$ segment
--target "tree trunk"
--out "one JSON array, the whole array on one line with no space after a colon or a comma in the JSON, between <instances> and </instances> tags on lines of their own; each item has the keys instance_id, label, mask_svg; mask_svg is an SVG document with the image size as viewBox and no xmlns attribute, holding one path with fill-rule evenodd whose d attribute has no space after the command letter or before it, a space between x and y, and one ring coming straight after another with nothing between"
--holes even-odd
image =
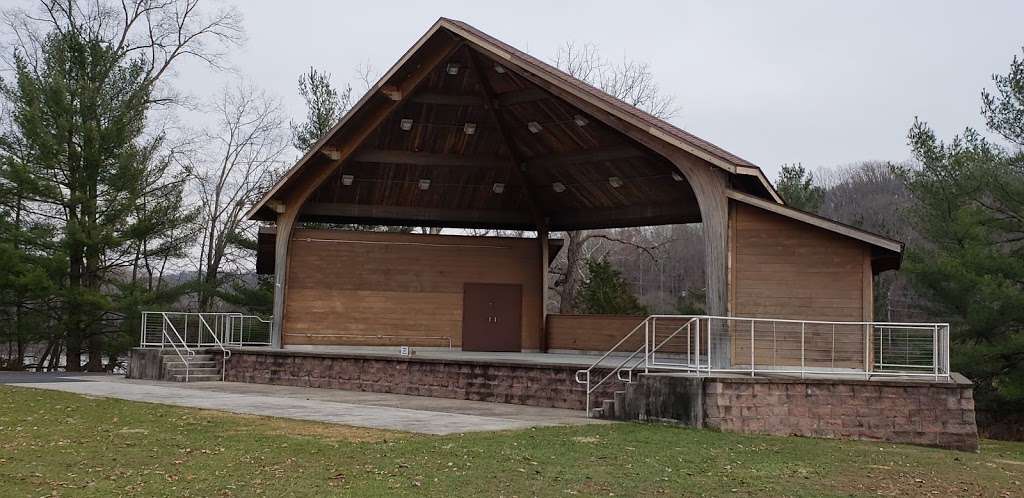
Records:
<instances>
[{"instance_id":1,"label":"tree trunk","mask_svg":"<svg viewBox=\"0 0 1024 498\"><path fill-rule=\"evenodd\" d=\"M580 284L579 279L579 274L580 268L583 263L582 258L582 251L585 240L585 232L581 231L570 231L566 233L566 241L564 249L566 256L566 263L565 274L562 282L560 294L559 313L564 314L571 314L575 312L576 294Z\"/></svg>"},{"instance_id":2,"label":"tree trunk","mask_svg":"<svg viewBox=\"0 0 1024 498\"><path fill-rule=\"evenodd\" d=\"M67 314L65 323L66 351L66 370L74 372L81 371L81 348L84 331L82 325L81 294L82 269L81 248L78 244L73 243L70 248L69 269L69 281L68 286L71 297L67 307Z\"/></svg>"},{"instance_id":3,"label":"tree trunk","mask_svg":"<svg viewBox=\"0 0 1024 498\"><path fill-rule=\"evenodd\" d=\"M104 344L103 337L99 335L93 335L88 340L88 361L84 369L89 372L103 372L103 348Z\"/></svg>"}]
</instances>

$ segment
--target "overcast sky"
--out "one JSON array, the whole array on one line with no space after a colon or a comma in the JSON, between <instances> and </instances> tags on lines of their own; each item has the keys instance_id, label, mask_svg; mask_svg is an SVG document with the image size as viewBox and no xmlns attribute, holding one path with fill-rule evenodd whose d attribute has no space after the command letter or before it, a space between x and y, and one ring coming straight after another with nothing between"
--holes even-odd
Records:
<instances>
[{"instance_id":1,"label":"overcast sky","mask_svg":"<svg viewBox=\"0 0 1024 498\"><path fill-rule=\"evenodd\" d=\"M922 116L946 138L968 125L981 128L979 94L994 72L1004 73L1024 42L1024 1L774 1L562 2L555 0L502 2L470 1L371 2L248 0L234 2L244 14L248 43L233 54L231 62L252 82L281 97L289 113L299 119L305 110L296 90L296 77L311 65L331 72L339 85L352 80L357 66L368 62L381 74L441 15L461 20L547 61L564 42L596 43L606 58L626 57L648 62L662 90L675 96L682 110L673 123L763 167L774 181L780 164L798 162L810 167L831 167L863 160L903 160L909 158L905 135L915 116ZM198 97L219 87L226 77L189 65L178 72L175 82Z\"/></svg>"}]
</instances>

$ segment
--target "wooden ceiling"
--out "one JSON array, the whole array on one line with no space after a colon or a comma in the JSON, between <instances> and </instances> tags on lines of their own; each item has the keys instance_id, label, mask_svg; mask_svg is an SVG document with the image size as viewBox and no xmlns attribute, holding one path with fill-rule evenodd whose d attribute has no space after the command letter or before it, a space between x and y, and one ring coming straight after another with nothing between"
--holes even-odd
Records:
<instances>
[{"instance_id":1,"label":"wooden ceiling","mask_svg":"<svg viewBox=\"0 0 1024 498\"><path fill-rule=\"evenodd\" d=\"M299 220L402 225L536 229L540 223L557 230L698 222L701 216L692 190L672 164L604 124L543 90L464 43L436 64L410 95L404 97L333 174L303 204Z\"/></svg>"}]
</instances>

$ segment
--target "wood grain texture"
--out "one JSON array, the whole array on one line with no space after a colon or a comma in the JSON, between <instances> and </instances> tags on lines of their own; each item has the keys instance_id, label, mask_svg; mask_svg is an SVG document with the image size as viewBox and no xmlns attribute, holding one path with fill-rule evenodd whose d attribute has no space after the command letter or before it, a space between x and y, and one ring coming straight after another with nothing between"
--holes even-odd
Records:
<instances>
[{"instance_id":1,"label":"wood grain texture","mask_svg":"<svg viewBox=\"0 0 1024 498\"><path fill-rule=\"evenodd\" d=\"M571 350L590 351L604 353L614 346L644 320L645 316L617 315L586 315L548 314L547 320L548 345L551 350ZM691 349L696 351L696 328L692 328L691 341L688 346L686 332L677 333L672 339L668 338L689 320L686 319L662 318L651 322L654 338L662 347L658 350L664 353L684 353ZM631 353L644 344L644 331L639 331L619 347L618 351ZM701 344L700 351L706 351L706 344Z\"/></svg>"},{"instance_id":2,"label":"wood grain texture","mask_svg":"<svg viewBox=\"0 0 1024 498\"><path fill-rule=\"evenodd\" d=\"M524 349L539 349L541 325L541 250L535 239L425 235L299 229L294 232L290 254L288 289L284 325L285 345L308 344L368 345L373 339L329 336L360 335L400 336L375 343L389 345L431 342L415 339L425 337L451 337L456 348L461 345L462 298L464 283L501 283L522 285L522 344ZM432 345L447 345L434 339Z\"/></svg>"},{"instance_id":3,"label":"wood grain texture","mask_svg":"<svg viewBox=\"0 0 1024 498\"><path fill-rule=\"evenodd\" d=\"M730 280L733 316L830 321L863 321L871 317L871 268L870 245L745 204L733 202ZM733 337L733 365L750 365L753 347L755 364L800 366L801 331L798 324L755 323L753 344L751 344L750 323L733 323L728 333ZM802 332L806 352L805 365L809 367L856 367L864 365L864 327L857 325L807 325Z\"/></svg>"}]
</instances>

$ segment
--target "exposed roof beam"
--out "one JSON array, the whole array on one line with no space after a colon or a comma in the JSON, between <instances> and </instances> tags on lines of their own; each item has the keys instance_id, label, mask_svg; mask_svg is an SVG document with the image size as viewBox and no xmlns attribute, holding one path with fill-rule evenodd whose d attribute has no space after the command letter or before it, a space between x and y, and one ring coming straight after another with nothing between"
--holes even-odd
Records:
<instances>
[{"instance_id":1,"label":"exposed roof beam","mask_svg":"<svg viewBox=\"0 0 1024 498\"><path fill-rule=\"evenodd\" d=\"M414 152L399 150L368 149L355 152L351 161L366 163L385 163L433 166L493 168L510 167L512 158L494 155L467 155ZM650 155L636 148L628 147L610 147L554 154L525 161L528 167L557 167L572 164L581 164L625 159L650 157Z\"/></svg>"},{"instance_id":2,"label":"exposed roof beam","mask_svg":"<svg viewBox=\"0 0 1024 498\"><path fill-rule=\"evenodd\" d=\"M484 106L484 98L479 95L467 94L453 94L433 92L422 92L409 97L410 101L423 104L464 106ZM535 87L528 87L495 95L496 101L501 105L513 105L547 99L551 97L548 93Z\"/></svg>"},{"instance_id":3,"label":"exposed roof beam","mask_svg":"<svg viewBox=\"0 0 1024 498\"><path fill-rule=\"evenodd\" d=\"M590 149L561 153L532 159L528 161L528 167L555 167L570 164L588 163L619 160L624 159L650 157L651 155L637 148L625 146Z\"/></svg>"},{"instance_id":4,"label":"exposed roof beam","mask_svg":"<svg viewBox=\"0 0 1024 498\"><path fill-rule=\"evenodd\" d=\"M402 57L342 118L330 131L320 138L316 144L266 192L260 200L246 213L245 218L251 220L262 219L271 221L274 217L261 217L260 212L267 202L275 198L284 186L293 181L294 176L312 157L316 156L339 131L347 127L354 116L362 115L363 107L383 88L388 87L385 91L392 99L389 104L372 113L367 120L370 124L355 133L355 137L350 139L351 145L331 152L331 162L315 174L310 188L300 186L299 199L295 204L301 205L309 195L333 173L378 124L390 115L398 106L401 101L394 100L395 96L409 95L438 64L464 44L460 40L448 38L434 53L428 54L397 86L386 83L418 52L440 25L440 20L434 27L420 38Z\"/></svg>"},{"instance_id":5,"label":"exposed roof beam","mask_svg":"<svg viewBox=\"0 0 1024 498\"><path fill-rule=\"evenodd\" d=\"M531 186L526 174L527 166L518 148L517 144L513 139L504 115L499 108L500 103L496 102L495 93L491 86L486 73L482 68L480 57L474 50L467 48L470 58L470 68L475 71L479 78L481 91L485 103L485 107L497 124L498 129L514 163L511 169L523 186L523 192L525 196L537 230L541 231L546 229L548 224L544 212L536 195Z\"/></svg>"},{"instance_id":6,"label":"exposed roof beam","mask_svg":"<svg viewBox=\"0 0 1024 498\"><path fill-rule=\"evenodd\" d=\"M392 150L369 149L357 152L352 158L353 162L372 163L385 163L448 167L504 168L510 167L511 159L506 157L491 155L468 155L446 154Z\"/></svg>"},{"instance_id":7,"label":"exposed roof beam","mask_svg":"<svg viewBox=\"0 0 1024 498\"><path fill-rule=\"evenodd\" d=\"M502 93L493 96L500 106L505 106L531 102L539 100L543 100L551 98L550 94L536 87L531 86L521 89Z\"/></svg>"},{"instance_id":8,"label":"exposed roof beam","mask_svg":"<svg viewBox=\"0 0 1024 498\"><path fill-rule=\"evenodd\" d=\"M477 228L492 228L496 227L522 229L532 229L533 223L528 213L512 211L486 210L466 210L442 208L429 208L398 206L386 206L365 204L321 203L309 202L303 206L299 218L310 220L320 219L338 222L364 223L380 224L385 221L397 225L414 225Z\"/></svg>"},{"instance_id":9,"label":"exposed roof beam","mask_svg":"<svg viewBox=\"0 0 1024 498\"><path fill-rule=\"evenodd\" d=\"M433 92L422 92L412 96L409 101L422 104L465 106L482 106L483 102L482 98L476 95L454 94L449 94Z\"/></svg>"},{"instance_id":10,"label":"exposed roof beam","mask_svg":"<svg viewBox=\"0 0 1024 498\"><path fill-rule=\"evenodd\" d=\"M647 225L680 224L701 222L699 208L696 203L690 204L680 203L664 205L639 205L622 208L604 208L552 212L550 219L551 230L575 230L597 228L611 228L636 226L640 224Z\"/></svg>"}]
</instances>

